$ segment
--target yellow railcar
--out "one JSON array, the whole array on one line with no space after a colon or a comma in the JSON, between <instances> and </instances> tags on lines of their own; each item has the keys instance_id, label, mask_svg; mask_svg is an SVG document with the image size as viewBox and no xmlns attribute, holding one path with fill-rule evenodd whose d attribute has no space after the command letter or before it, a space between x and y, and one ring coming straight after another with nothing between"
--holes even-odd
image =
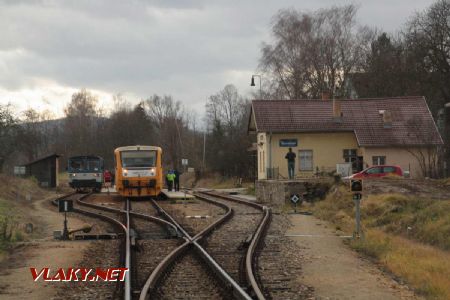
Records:
<instances>
[{"instance_id":1,"label":"yellow railcar","mask_svg":"<svg viewBox=\"0 0 450 300\"><path fill-rule=\"evenodd\" d=\"M119 194L125 197L158 197L163 186L162 151L161 147L149 146L132 146L120 147L114 150L115 164L115 179L116 189Z\"/></svg>"}]
</instances>

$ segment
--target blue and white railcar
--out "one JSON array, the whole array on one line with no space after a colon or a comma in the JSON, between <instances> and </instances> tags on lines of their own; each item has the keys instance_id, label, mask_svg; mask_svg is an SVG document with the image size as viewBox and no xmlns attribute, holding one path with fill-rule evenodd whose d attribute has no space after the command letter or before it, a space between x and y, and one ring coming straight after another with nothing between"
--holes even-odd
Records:
<instances>
[{"instance_id":1,"label":"blue and white railcar","mask_svg":"<svg viewBox=\"0 0 450 300\"><path fill-rule=\"evenodd\" d=\"M68 164L69 186L79 191L89 189L91 188L95 191L100 191L102 187L103 183L104 171L104 165L103 158L96 156L73 156L68 159Z\"/></svg>"}]
</instances>

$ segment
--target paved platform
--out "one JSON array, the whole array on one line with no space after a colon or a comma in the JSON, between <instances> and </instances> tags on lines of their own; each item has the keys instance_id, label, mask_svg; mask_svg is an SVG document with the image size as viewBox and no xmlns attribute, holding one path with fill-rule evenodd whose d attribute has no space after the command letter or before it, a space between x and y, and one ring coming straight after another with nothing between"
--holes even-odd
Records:
<instances>
[{"instance_id":1,"label":"paved platform","mask_svg":"<svg viewBox=\"0 0 450 300\"><path fill-rule=\"evenodd\" d=\"M193 195L189 194L185 194L184 192L176 191L170 191L170 192L166 189L164 189L160 192L163 194L169 199L193 199L195 198Z\"/></svg>"},{"instance_id":2,"label":"paved platform","mask_svg":"<svg viewBox=\"0 0 450 300\"><path fill-rule=\"evenodd\" d=\"M413 292L403 285L399 284L391 277L378 268L368 260L360 257L357 252L353 251L343 243L343 239L348 237L348 234L338 231L333 224L318 219L311 215L293 214L288 216L292 225L285 234L296 243L301 250L303 261L298 263L302 270L303 274L301 282L314 288L316 299L353 299L376 300L381 299L385 300L404 299L421 299L420 297L416 298Z\"/></svg>"},{"instance_id":3,"label":"paved platform","mask_svg":"<svg viewBox=\"0 0 450 300\"><path fill-rule=\"evenodd\" d=\"M101 189L101 193L116 193L116 191L115 186L113 187L104 187Z\"/></svg>"}]
</instances>

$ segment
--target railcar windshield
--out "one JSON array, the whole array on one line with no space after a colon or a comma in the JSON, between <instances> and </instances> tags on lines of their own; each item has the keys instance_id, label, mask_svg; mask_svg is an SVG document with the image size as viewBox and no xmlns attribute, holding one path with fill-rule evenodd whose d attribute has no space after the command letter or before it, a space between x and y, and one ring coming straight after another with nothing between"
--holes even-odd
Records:
<instances>
[{"instance_id":1,"label":"railcar windshield","mask_svg":"<svg viewBox=\"0 0 450 300\"><path fill-rule=\"evenodd\" d=\"M121 157L122 167L155 167L156 165L156 151L124 151L122 152L121 153Z\"/></svg>"},{"instance_id":2,"label":"railcar windshield","mask_svg":"<svg viewBox=\"0 0 450 300\"><path fill-rule=\"evenodd\" d=\"M102 159L86 158L81 157L77 158L73 158L69 159L68 166L68 171L73 173L80 172L100 172L103 170L103 166Z\"/></svg>"},{"instance_id":3,"label":"railcar windshield","mask_svg":"<svg viewBox=\"0 0 450 300\"><path fill-rule=\"evenodd\" d=\"M89 171L100 171L102 170L101 161L99 160L88 160L87 163L87 167Z\"/></svg>"},{"instance_id":4,"label":"railcar windshield","mask_svg":"<svg viewBox=\"0 0 450 300\"><path fill-rule=\"evenodd\" d=\"M69 169L68 167L69 172L81 172L86 170L86 161L83 159L70 159L69 162Z\"/></svg>"}]
</instances>

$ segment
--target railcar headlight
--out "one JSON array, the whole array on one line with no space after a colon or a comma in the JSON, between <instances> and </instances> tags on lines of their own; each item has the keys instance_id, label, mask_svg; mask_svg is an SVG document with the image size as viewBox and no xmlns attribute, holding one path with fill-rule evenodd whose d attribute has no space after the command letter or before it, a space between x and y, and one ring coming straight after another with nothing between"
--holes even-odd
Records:
<instances>
[{"instance_id":1,"label":"railcar headlight","mask_svg":"<svg viewBox=\"0 0 450 300\"><path fill-rule=\"evenodd\" d=\"M76 173L71 173L70 176L75 177L76 175Z\"/></svg>"},{"instance_id":2,"label":"railcar headlight","mask_svg":"<svg viewBox=\"0 0 450 300\"><path fill-rule=\"evenodd\" d=\"M123 169L123 172L122 173L124 177L126 177L128 173L128 170L127 169Z\"/></svg>"},{"instance_id":3,"label":"railcar headlight","mask_svg":"<svg viewBox=\"0 0 450 300\"><path fill-rule=\"evenodd\" d=\"M99 177L101 175L99 173L95 173L94 175L95 177Z\"/></svg>"}]
</instances>

